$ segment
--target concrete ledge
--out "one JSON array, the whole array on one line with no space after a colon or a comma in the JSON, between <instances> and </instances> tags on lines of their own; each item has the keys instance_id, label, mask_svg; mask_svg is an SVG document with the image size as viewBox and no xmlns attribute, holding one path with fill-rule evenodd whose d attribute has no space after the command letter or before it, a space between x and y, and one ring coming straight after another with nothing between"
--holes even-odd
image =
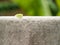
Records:
<instances>
[{"instance_id":1,"label":"concrete ledge","mask_svg":"<svg viewBox=\"0 0 60 45\"><path fill-rule=\"evenodd\" d=\"M29 16L31 17L25 16L24 17L20 19L13 16L7 17L9 16L5 17L1 16L0 19L0 45L60 45L60 17L33 17Z\"/></svg>"}]
</instances>

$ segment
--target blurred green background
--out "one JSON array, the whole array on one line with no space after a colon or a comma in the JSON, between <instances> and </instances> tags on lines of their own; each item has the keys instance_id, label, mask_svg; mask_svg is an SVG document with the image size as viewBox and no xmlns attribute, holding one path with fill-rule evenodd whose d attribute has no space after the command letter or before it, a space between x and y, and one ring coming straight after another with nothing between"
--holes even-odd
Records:
<instances>
[{"instance_id":1,"label":"blurred green background","mask_svg":"<svg viewBox=\"0 0 60 45\"><path fill-rule=\"evenodd\" d=\"M14 16L16 14L21 13L25 16L60 16L60 0L0 0L0 16Z\"/></svg>"}]
</instances>

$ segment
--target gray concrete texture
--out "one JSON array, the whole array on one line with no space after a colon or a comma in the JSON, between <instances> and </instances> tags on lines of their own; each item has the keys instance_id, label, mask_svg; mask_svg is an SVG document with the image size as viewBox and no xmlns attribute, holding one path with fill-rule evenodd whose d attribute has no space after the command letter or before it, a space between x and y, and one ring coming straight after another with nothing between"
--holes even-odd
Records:
<instances>
[{"instance_id":1,"label":"gray concrete texture","mask_svg":"<svg viewBox=\"0 0 60 45\"><path fill-rule=\"evenodd\" d=\"M60 45L60 17L25 17L24 19L24 17L20 19L16 18L11 17L13 18L8 17L10 18L5 17L7 18L3 17L0 17L0 45Z\"/></svg>"}]
</instances>

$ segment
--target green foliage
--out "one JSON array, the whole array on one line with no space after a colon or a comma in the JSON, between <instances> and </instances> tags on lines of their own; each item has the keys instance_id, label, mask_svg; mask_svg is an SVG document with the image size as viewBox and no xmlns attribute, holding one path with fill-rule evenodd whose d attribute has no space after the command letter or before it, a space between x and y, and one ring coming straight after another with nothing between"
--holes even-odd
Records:
<instances>
[{"instance_id":1,"label":"green foliage","mask_svg":"<svg viewBox=\"0 0 60 45\"><path fill-rule=\"evenodd\" d=\"M4 3L0 2L0 13L1 11L5 11L5 10L8 11L8 10L15 10L15 9L18 9L19 7L24 10L25 13L29 16L56 16L57 15L57 16L60 16L60 0L54 0L55 2L53 2L53 0L11 0L10 4L9 2L3 2ZM18 7L18 6L20 6ZM12 3L11 2L12 2ZM56 2L56 3L55 3Z\"/></svg>"},{"instance_id":2,"label":"green foliage","mask_svg":"<svg viewBox=\"0 0 60 45\"><path fill-rule=\"evenodd\" d=\"M58 11L57 16L60 16L60 0L55 0L58 7Z\"/></svg>"},{"instance_id":3,"label":"green foliage","mask_svg":"<svg viewBox=\"0 0 60 45\"><path fill-rule=\"evenodd\" d=\"M52 13L53 17L54 15L55 17L58 10L57 6L56 5L53 1L54 0L48 0L50 9Z\"/></svg>"},{"instance_id":4,"label":"green foliage","mask_svg":"<svg viewBox=\"0 0 60 45\"><path fill-rule=\"evenodd\" d=\"M19 8L16 4L11 3L7 2L0 2L0 12L12 10Z\"/></svg>"},{"instance_id":5,"label":"green foliage","mask_svg":"<svg viewBox=\"0 0 60 45\"><path fill-rule=\"evenodd\" d=\"M47 0L12 0L13 2L17 4L25 11L27 15L31 15L34 16L32 15L37 16L35 15L42 16L48 16L52 15L50 9L49 8L49 4L47 4L48 2ZM46 3L46 2L47 2L47 3Z\"/></svg>"}]
</instances>

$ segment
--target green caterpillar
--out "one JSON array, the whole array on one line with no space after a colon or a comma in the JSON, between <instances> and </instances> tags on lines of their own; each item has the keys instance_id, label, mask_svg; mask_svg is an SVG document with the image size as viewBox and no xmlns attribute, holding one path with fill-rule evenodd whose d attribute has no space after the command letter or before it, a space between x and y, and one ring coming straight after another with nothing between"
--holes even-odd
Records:
<instances>
[{"instance_id":1,"label":"green caterpillar","mask_svg":"<svg viewBox=\"0 0 60 45\"><path fill-rule=\"evenodd\" d=\"M15 16L18 18L22 18L23 16L23 14L16 14Z\"/></svg>"}]
</instances>

